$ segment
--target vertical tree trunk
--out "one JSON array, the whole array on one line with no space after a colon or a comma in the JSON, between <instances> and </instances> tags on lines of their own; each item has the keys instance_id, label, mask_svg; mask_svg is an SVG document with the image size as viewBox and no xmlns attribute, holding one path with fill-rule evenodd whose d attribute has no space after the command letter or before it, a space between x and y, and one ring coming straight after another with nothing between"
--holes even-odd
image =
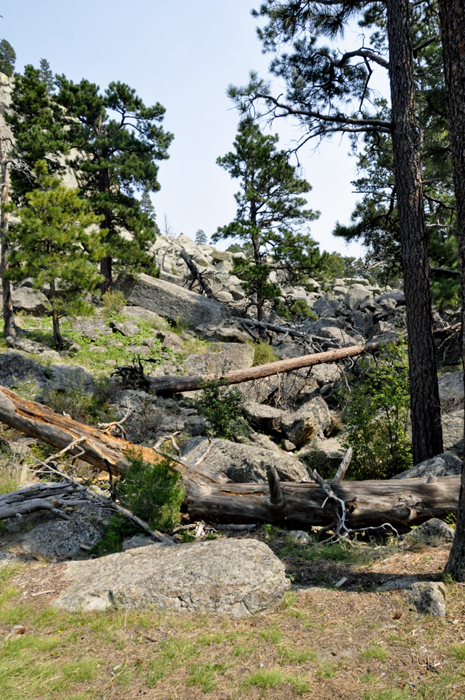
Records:
<instances>
[{"instance_id":1,"label":"vertical tree trunk","mask_svg":"<svg viewBox=\"0 0 465 700\"><path fill-rule=\"evenodd\" d=\"M54 307L52 312L53 328L53 337L55 346L57 351L63 351L63 342L60 329L59 322L59 318L57 310Z\"/></svg>"},{"instance_id":2,"label":"vertical tree trunk","mask_svg":"<svg viewBox=\"0 0 465 700\"><path fill-rule=\"evenodd\" d=\"M14 315L11 294L11 282L5 278L5 273L8 268L7 256L8 250L8 228L9 220L4 208L9 203L9 165L3 150L3 145L0 141L1 174L2 178L1 211L1 219L0 223L1 229L1 259L0 263L2 280L2 301L4 326L3 333L5 337L16 336L16 329L14 321Z\"/></svg>"},{"instance_id":3,"label":"vertical tree trunk","mask_svg":"<svg viewBox=\"0 0 465 700\"><path fill-rule=\"evenodd\" d=\"M449 125L449 133L454 177L459 237L459 254L461 278L462 329L465 318L465 9L463 0L438 0L439 9L443 57ZM455 536L445 571L460 581L465 581L465 472L462 468L462 473L457 524ZM465 348L464 335L462 332L462 359L465 363Z\"/></svg>"},{"instance_id":4,"label":"vertical tree trunk","mask_svg":"<svg viewBox=\"0 0 465 700\"><path fill-rule=\"evenodd\" d=\"M102 293L111 292L112 288L112 257L108 256L101 259L100 264L100 272L104 278L102 285Z\"/></svg>"},{"instance_id":5,"label":"vertical tree trunk","mask_svg":"<svg viewBox=\"0 0 465 700\"><path fill-rule=\"evenodd\" d=\"M410 383L413 460L415 464L441 453L443 449L440 407L434 344L426 224L423 205L423 193L415 111L415 87L413 77L413 58L410 28L409 0L386 0L387 26L390 54L390 75L392 108L394 167L400 225L405 297L406 301Z\"/></svg>"}]
</instances>

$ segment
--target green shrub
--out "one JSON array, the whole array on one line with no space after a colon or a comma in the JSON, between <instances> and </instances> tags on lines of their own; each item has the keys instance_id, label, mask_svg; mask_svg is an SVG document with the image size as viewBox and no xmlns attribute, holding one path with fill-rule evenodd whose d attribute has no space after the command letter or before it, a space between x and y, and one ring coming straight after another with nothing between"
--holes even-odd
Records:
<instances>
[{"instance_id":1,"label":"green shrub","mask_svg":"<svg viewBox=\"0 0 465 700\"><path fill-rule=\"evenodd\" d=\"M295 316L304 316L312 320L317 320L318 318L317 316L304 300L297 300L291 305L290 310L291 314Z\"/></svg>"},{"instance_id":2,"label":"green shrub","mask_svg":"<svg viewBox=\"0 0 465 700\"><path fill-rule=\"evenodd\" d=\"M44 396L44 403L54 410L60 413L65 413L75 420L86 423L93 423L113 418L108 405L109 379L104 377L94 380L93 388L89 391L83 384L77 382L73 384L66 390L51 389L47 390Z\"/></svg>"},{"instance_id":3,"label":"green shrub","mask_svg":"<svg viewBox=\"0 0 465 700\"><path fill-rule=\"evenodd\" d=\"M181 473L175 469L172 460L166 458L152 465L146 462L138 454L130 454L128 458L130 466L115 486L115 494L120 503L134 514L143 520L153 529L171 531L180 523L180 509L185 496L185 492L181 482ZM93 551L101 555L121 551L123 540L137 534L147 534L145 530L141 528L121 514L117 513L110 518L103 537Z\"/></svg>"},{"instance_id":4,"label":"green shrub","mask_svg":"<svg viewBox=\"0 0 465 700\"><path fill-rule=\"evenodd\" d=\"M203 383L199 398L196 403L197 408L200 414L210 422L210 432L212 436L227 439L231 439L238 435L246 433L248 425L242 410L244 398L240 391L236 389L231 389L229 381L225 379L217 379Z\"/></svg>"},{"instance_id":5,"label":"green shrub","mask_svg":"<svg viewBox=\"0 0 465 700\"><path fill-rule=\"evenodd\" d=\"M411 445L407 430L409 410L408 366L405 346L388 345L382 350L377 358L373 357L360 361L361 375L356 381L352 381L347 408L345 413L348 430L343 444L344 448L353 447L353 455L348 474L349 478L362 479L378 479L389 478L412 466Z\"/></svg>"},{"instance_id":6,"label":"green shrub","mask_svg":"<svg viewBox=\"0 0 465 700\"><path fill-rule=\"evenodd\" d=\"M254 349L254 357L253 366L257 366L277 361L280 358L275 354L271 345L265 341L258 341L253 345Z\"/></svg>"},{"instance_id":7,"label":"green shrub","mask_svg":"<svg viewBox=\"0 0 465 700\"><path fill-rule=\"evenodd\" d=\"M101 301L103 313L106 315L110 315L113 313L120 314L126 306L126 300L123 293L120 291L106 291L102 296Z\"/></svg>"}]
</instances>

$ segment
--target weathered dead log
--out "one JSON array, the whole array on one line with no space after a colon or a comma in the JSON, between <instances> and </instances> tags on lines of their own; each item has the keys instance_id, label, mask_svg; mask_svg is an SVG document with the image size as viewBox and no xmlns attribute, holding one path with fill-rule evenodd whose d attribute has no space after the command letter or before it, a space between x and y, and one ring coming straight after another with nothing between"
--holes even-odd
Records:
<instances>
[{"instance_id":1,"label":"weathered dead log","mask_svg":"<svg viewBox=\"0 0 465 700\"><path fill-rule=\"evenodd\" d=\"M187 507L191 519L202 519L208 522L235 523L270 523L283 525L287 527L307 529L313 526L325 526L334 520L333 506L322 488L318 484L280 482L280 493L272 476L271 490L268 484L235 483L222 485L193 483L187 483ZM460 484L460 476L440 478L429 484L426 478L404 480L372 481L353 481L331 484L331 488L337 497L344 501L346 509L346 524L350 529L374 526L390 523L397 528L419 524L433 517L444 518L447 514L457 512Z\"/></svg>"},{"instance_id":2,"label":"weathered dead log","mask_svg":"<svg viewBox=\"0 0 465 700\"><path fill-rule=\"evenodd\" d=\"M151 448L137 445L112 435L102 430L88 426L56 412L44 405L21 398L14 392L4 387L0 387L0 422L21 432L60 449L69 448L68 453L98 468L116 475L126 470L128 466L127 454L131 452L139 453L145 461L154 464L162 459L159 453ZM182 465L183 471L188 472L190 479L200 478L204 481L226 481L226 477L221 478L183 460ZM75 443L74 448L70 443Z\"/></svg>"},{"instance_id":3,"label":"weathered dead log","mask_svg":"<svg viewBox=\"0 0 465 700\"><path fill-rule=\"evenodd\" d=\"M335 362L367 352L371 353L380 349L380 343L372 343L362 346L352 346L345 348L306 355L298 357L265 364L255 367L230 371L223 375L231 384L235 384L321 364ZM197 390L201 388L203 382L216 379L214 374L199 376L184 376L178 377L170 376L150 379L150 388L160 395L165 395L180 392Z\"/></svg>"},{"instance_id":4,"label":"weathered dead log","mask_svg":"<svg viewBox=\"0 0 465 700\"><path fill-rule=\"evenodd\" d=\"M87 501L84 497L76 499L80 494L81 488L77 485L69 481L65 483L52 483L48 484L40 483L36 485L7 494L0 495L0 521L8 518L31 513L40 510L49 510L54 512L60 516L66 518L59 508L66 506L74 506L78 504L82 505Z\"/></svg>"}]
</instances>

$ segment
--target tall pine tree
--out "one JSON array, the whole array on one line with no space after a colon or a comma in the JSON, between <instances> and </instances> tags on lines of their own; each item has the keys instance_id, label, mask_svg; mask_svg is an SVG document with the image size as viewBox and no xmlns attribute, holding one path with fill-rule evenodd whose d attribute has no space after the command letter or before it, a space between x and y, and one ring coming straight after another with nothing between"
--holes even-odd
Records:
<instances>
[{"instance_id":1,"label":"tall pine tree","mask_svg":"<svg viewBox=\"0 0 465 700\"><path fill-rule=\"evenodd\" d=\"M155 192L159 190L157 161L168 158L168 147L174 137L161 126L166 110L158 103L148 108L133 89L120 82L111 83L103 94L96 85L84 80L77 84L59 75L57 82L59 89L56 100L64 109L67 139L72 152L67 161L76 173L82 193L89 201L94 212L102 217L102 228L108 231L105 256L101 260L101 272L104 278L103 291L112 289L112 266L154 274L157 266L149 250L155 239L157 229L153 216L144 209L136 195L137 191Z\"/></svg>"},{"instance_id":2,"label":"tall pine tree","mask_svg":"<svg viewBox=\"0 0 465 700\"><path fill-rule=\"evenodd\" d=\"M272 271L282 271L300 278L313 274L323 266L326 255L320 256L317 244L309 235L301 232L302 226L318 217L318 212L303 208L308 204L303 195L310 191L311 187L307 181L297 176L296 168L290 164L288 154L276 148L278 135L264 135L252 118L245 118L240 122L233 150L217 160L218 164L229 172L232 178L239 180L241 189L235 196L237 206L235 219L229 224L219 228L212 237L213 241L232 238L248 244L252 252L250 258L235 260L234 272L243 279L246 292L257 309L257 321L263 321L266 301L276 300L281 294L279 286L269 279Z\"/></svg>"}]
</instances>

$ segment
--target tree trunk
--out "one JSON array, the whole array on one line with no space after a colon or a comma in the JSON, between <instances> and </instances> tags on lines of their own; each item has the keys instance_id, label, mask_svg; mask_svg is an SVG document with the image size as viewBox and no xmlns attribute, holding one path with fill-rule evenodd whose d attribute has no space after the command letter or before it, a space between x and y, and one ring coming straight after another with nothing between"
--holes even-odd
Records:
<instances>
[{"instance_id":1,"label":"tree trunk","mask_svg":"<svg viewBox=\"0 0 465 700\"><path fill-rule=\"evenodd\" d=\"M321 487L312 483L280 483L280 499L274 499L268 484L233 483L225 484L212 484L184 482L187 492L187 508L191 519L199 519L219 523L271 523L283 525L289 528L308 529L313 526L327 526L333 522L334 516L331 502ZM336 496L345 502L347 514L346 523L349 528L376 527L388 522L402 532L413 524L417 525L433 517L442 518L452 512L457 512L460 482L460 477L439 478L433 483L427 483L427 479L396 479L385 481L351 481L330 485Z\"/></svg>"},{"instance_id":2,"label":"tree trunk","mask_svg":"<svg viewBox=\"0 0 465 700\"><path fill-rule=\"evenodd\" d=\"M365 346L355 346L302 356L295 358L278 361L250 368L235 370L226 373L222 376L232 384L241 383L307 367L333 362L359 355L365 352L374 352L380 349L380 343L372 343ZM159 395L168 395L179 392L199 390L204 382L217 379L216 375L211 374L202 376L170 376L150 379L150 388Z\"/></svg>"},{"instance_id":3,"label":"tree trunk","mask_svg":"<svg viewBox=\"0 0 465 700\"><path fill-rule=\"evenodd\" d=\"M8 252L8 230L9 220L4 208L9 203L9 165L3 152L3 144L1 144L1 155L2 167L1 165L2 179L1 214L1 259L0 263L1 267L2 282L3 314L4 325L3 332L5 337L16 337L16 329L14 321L14 315L11 294L11 284L9 280L5 278L5 273L8 268L7 256Z\"/></svg>"},{"instance_id":4,"label":"tree trunk","mask_svg":"<svg viewBox=\"0 0 465 700\"><path fill-rule=\"evenodd\" d=\"M465 8L462 0L438 0L440 18L442 45L449 125L449 134L453 167L459 237L459 256L461 277L462 328L464 328L465 316L465 92ZM458 516L455 536L445 571L459 581L465 581L465 470L462 471ZM465 363L465 338L462 332L462 359Z\"/></svg>"},{"instance_id":5,"label":"tree trunk","mask_svg":"<svg viewBox=\"0 0 465 700\"><path fill-rule=\"evenodd\" d=\"M100 272L104 278L101 288L102 288L102 293L111 292L112 288L113 279L112 278L112 257L108 256L101 259L100 264Z\"/></svg>"},{"instance_id":6,"label":"tree trunk","mask_svg":"<svg viewBox=\"0 0 465 700\"><path fill-rule=\"evenodd\" d=\"M395 177L400 224L407 320L413 459L414 465L443 452L441 419L433 331L426 223L424 213L420 155L418 149L418 135L416 127L412 43L410 31L409 0L386 0L387 26L390 55L390 74L393 129L392 133Z\"/></svg>"},{"instance_id":7,"label":"tree trunk","mask_svg":"<svg viewBox=\"0 0 465 700\"><path fill-rule=\"evenodd\" d=\"M53 336L55 348L59 352L63 350L63 342L60 329L59 322L58 311L54 308L52 312L53 330Z\"/></svg>"}]
</instances>

